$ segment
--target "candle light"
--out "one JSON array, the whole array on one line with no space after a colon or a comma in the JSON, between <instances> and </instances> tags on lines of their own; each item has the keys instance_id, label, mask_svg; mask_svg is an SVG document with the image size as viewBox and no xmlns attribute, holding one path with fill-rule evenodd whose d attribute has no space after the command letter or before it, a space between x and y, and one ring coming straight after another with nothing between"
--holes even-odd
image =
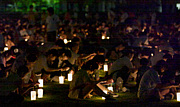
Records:
<instances>
[{"instance_id":1,"label":"candle light","mask_svg":"<svg viewBox=\"0 0 180 107\"><path fill-rule=\"evenodd\" d=\"M105 72L108 71L108 66L106 62L104 65L104 70Z\"/></svg>"},{"instance_id":2,"label":"candle light","mask_svg":"<svg viewBox=\"0 0 180 107\"><path fill-rule=\"evenodd\" d=\"M153 56L153 53L151 53L151 56Z\"/></svg>"},{"instance_id":3,"label":"candle light","mask_svg":"<svg viewBox=\"0 0 180 107\"><path fill-rule=\"evenodd\" d=\"M177 92L177 101L179 101L180 103L180 92Z\"/></svg>"},{"instance_id":4,"label":"candle light","mask_svg":"<svg viewBox=\"0 0 180 107\"><path fill-rule=\"evenodd\" d=\"M43 89L38 89L38 98L43 98Z\"/></svg>"},{"instance_id":5,"label":"candle light","mask_svg":"<svg viewBox=\"0 0 180 107\"><path fill-rule=\"evenodd\" d=\"M108 90L113 91L113 87L111 85L109 88L108 86Z\"/></svg>"},{"instance_id":6,"label":"candle light","mask_svg":"<svg viewBox=\"0 0 180 107\"><path fill-rule=\"evenodd\" d=\"M102 39L105 39L105 37L106 36L102 35Z\"/></svg>"},{"instance_id":7,"label":"candle light","mask_svg":"<svg viewBox=\"0 0 180 107\"><path fill-rule=\"evenodd\" d=\"M67 39L64 39L64 43L67 44L68 43Z\"/></svg>"},{"instance_id":8,"label":"candle light","mask_svg":"<svg viewBox=\"0 0 180 107\"><path fill-rule=\"evenodd\" d=\"M107 37L107 39L110 39L110 37Z\"/></svg>"},{"instance_id":9,"label":"candle light","mask_svg":"<svg viewBox=\"0 0 180 107\"><path fill-rule=\"evenodd\" d=\"M43 87L43 79L38 79L39 84L40 82L39 87Z\"/></svg>"},{"instance_id":10,"label":"candle light","mask_svg":"<svg viewBox=\"0 0 180 107\"><path fill-rule=\"evenodd\" d=\"M25 39L25 41L28 41L28 39Z\"/></svg>"},{"instance_id":11,"label":"candle light","mask_svg":"<svg viewBox=\"0 0 180 107\"><path fill-rule=\"evenodd\" d=\"M105 99L105 97L102 97L102 99Z\"/></svg>"},{"instance_id":12,"label":"candle light","mask_svg":"<svg viewBox=\"0 0 180 107\"><path fill-rule=\"evenodd\" d=\"M36 100L36 91L31 91L31 100Z\"/></svg>"},{"instance_id":13,"label":"candle light","mask_svg":"<svg viewBox=\"0 0 180 107\"><path fill-rule=\"evenodd\" d=\"M8 47L4 47L4 51L8 51Z\"/></svg>"},{"instance_id":14,"label":"candle light","mask_svg":"<svg viewBox=\"0 0 180 107\"><path fill-rule=\"evenodd\" d=\"M59 76L59 84L64 84L64 76Z\"/></svg>"},{"instance_id":15,"label":"candle light","mask_svg":"<svg viewBox=\"0 0 180 107\"><path fill-rule=\"evenodd\" d=\"M72 74L70 72L68 75L68 81L72 81Z\"/></svg>"},{"instance_id":16,"label":"candle light","mask_svg":"<svg viewBox=\"0 0 180 107\"><path fill-rule=\"evenodd\" d=\"M108 93L107 90L103 90L103 91L106 95Z\"/></svg>"}]
</instances>

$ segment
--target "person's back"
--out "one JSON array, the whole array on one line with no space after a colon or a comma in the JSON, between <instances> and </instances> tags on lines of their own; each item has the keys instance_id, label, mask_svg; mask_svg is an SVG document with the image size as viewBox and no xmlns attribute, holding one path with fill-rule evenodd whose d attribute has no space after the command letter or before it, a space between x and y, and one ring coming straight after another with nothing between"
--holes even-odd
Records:
<instances>
[{"instance_id":1,"label":"person's back","mask_svg":"<svg viewBox=\"0 0 180 107\"><path fill-rule=\"evenodd\" d=\"M108 72L109 75L114 72L121 69L123 66L127 66L129 68L133 68L133 66L129 58L125 56L123 57L118 59L113 63Z\"/></svg>"},{"instance_id":2,"label":"person's back","mask_svg":"<svg viewBox=\"0 0 180 107\"><path fill-rule=\"evenodd\" d=\"M72 82L70 84L70 91L68 95L68 97L73 98L78 98L79 96L80 89L78 89L82 86L83 88L83 84L84 84L90 81L89 77L86 71L87 70L81 70L79 71L78 71L74 74ZM77 90L76 88L77 86Z\"/></svg>"},{"instance_id":3,"label":"person's back","mask_svg":"<svg viewBox=\"0 0 180 107\"><path fill-rule=\"evenodd\" d=\"M148 59L144 58L143 57L140 61L140 63L141 67L138 68L137 79L136 78L137 86L139 86L139 83L142 77L146 71L150 69L150 68L151 67L147 66L149 62Z\"/></svg>"}]
</instances>

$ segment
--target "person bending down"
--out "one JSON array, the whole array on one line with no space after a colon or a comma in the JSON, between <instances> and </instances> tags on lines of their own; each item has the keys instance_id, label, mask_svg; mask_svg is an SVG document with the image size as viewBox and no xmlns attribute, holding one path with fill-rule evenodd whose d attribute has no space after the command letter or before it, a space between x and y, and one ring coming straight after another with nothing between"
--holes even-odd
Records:
<instances>
[{"instance_id":1,"label":"person bending down","mask_svg":"<svg viewBox=\"0 0 180 107\"><path fill-rule=\"evenodd\" d=\"M180 85L172 85L162 84L161 79L160 81L160 76L162 76L163 72L166 70L167 66L166 62L163 60L161 60L157 62L155 66L152 67L154 68L147 70L149 71L146 71L142 77L141 81L140 82L138 90L138 95L137 93L138 98L142 101L159 101L165 99L166 99L166 97L169 93L171 88L175 87L179 87Z\"/></svg>"},{"instance_id":2,"label":"person bending down","mask_svg":"<svg viewBox=\"0 0 180 107\"><path fill-rule=\"evenodd\" d=\"M93 72L97 69L98 69L98 64L93 62L94 61L90 61L88 62L84 65L83 65L81 69L74 74L72 82L70 84L70 88L69 92L68 97L74 99L80 99L78 98L83 99L90 98L91 96L90 94L92 91L96 93L97 95L102 96L106 98L106 100L115 100L109 95L104 93L102 89L99 85L100 81L96 81L92 79L90 75L94 73Z\"/></svg>"}]
</instances>

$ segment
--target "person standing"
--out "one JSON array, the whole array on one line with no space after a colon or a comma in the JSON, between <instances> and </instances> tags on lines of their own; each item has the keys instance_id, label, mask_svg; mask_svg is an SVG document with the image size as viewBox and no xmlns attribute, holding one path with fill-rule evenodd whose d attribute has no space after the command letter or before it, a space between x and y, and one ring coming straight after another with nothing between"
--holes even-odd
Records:
<instances>
[{"instance_id":1,"label":"person standing","mask_svg":"<svg viewBox=\"0 0 180 107\"><path fill-rule=\"evenodd\" d=\"M47 9L48 15L46 19L47 34L47 42L52 42L56 41L56 31L58 27L59 21L60 21L58 16L55 14L54 13L54 9L51 7L50 7Z\"/></svg>"},{"instance_id":2,"label":"person standing","mask_svg":"<svg viewBox=\"0 0 180 107\"><path fill-rule=\"evenodd\" d=\"M30 26L31 25L35 25L35 19L36 13L32 10L34 9L33 5L31 5L29 6L30 10L28 13L28 18Z\"/></svg>"}]
</instances>

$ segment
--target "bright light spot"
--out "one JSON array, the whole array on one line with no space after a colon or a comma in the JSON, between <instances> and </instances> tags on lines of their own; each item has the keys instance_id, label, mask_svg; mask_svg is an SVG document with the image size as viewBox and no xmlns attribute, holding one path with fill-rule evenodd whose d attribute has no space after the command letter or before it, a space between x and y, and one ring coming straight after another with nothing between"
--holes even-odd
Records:
<instances>
[{"instance_id":1,"label":"bright light spot","mask_svg":"<svg viewBox=\"0 0 180 107\"><path fill-rule=\"evenodd\" d=\"M102 99L107 99L104 97L102 97Z\"/></svg>"},{"instance_id":2,"label":"bright light spot","mask_svg":"<svg viewBox=\"0 0 180 107\"><path fill-rule=\"evenodd\" d=\"M107 90L102 91L106 94L108 93Z\"/></svg>"},{"instance_id":3,"label":"bright light spot","mask_svg":"<svg viewBox=\"0 0 180 107\"><path fill-rule=\"evenodd\" d=\"M153 53L151 53L151 56L153 56Z\"/></svg>"},{"instance_id":4,"label":"bright light spot","mask_svg":"<svg viewBox=\"0 0 180 107\"><path fill-rule=\"evenodd\" d=\"M8 49L8 47L4 47L4 51L7 51Z\"/></svg>"},{"instance_id":5,"label":"bright light spot","mask_svg":"<svg viewBox=\"0 0 180 107\"><path fill-rule=\"evenodd\" d=\"M113 87L111 85L109 88L108 86L108 90L113 91Z\"/></svg>"},{"instance_id":6,"label":"bright light spot","mask_svg":"<svg viewBox=\"0 0 180 107\"><path fill-rule=\"evenodd\" d=\"M67 44L68 43L67 39L64 39L64 43Z\"/></svg>"},{"instance_id":7,"label":"bright light spot","mask_svg":"<svg viewBox=\"0 0 180 107\"><path fill-rule=\"evenodd\" d=\"M14 49L14 53L18 53L20 51L17 49L18 48Z\"/></svg>"},{"instance_id":8,"label":"bright light spot","mask_svg":"<svg viewBox=\"0 0 180 107\"><path fill-rule=\"evenodd\" d=\"M102 39L105 39L105 36L103 34Z\"/></svg>"},{"instance_id":9,"label":"bright light spot","mask_svg":"<svg viewBox=\"0 0 180 107\"><path fill-rule=\"evenodd\" d=\"M180 9L180 3L177 3L176 6L178 9L179 11Z\"/></svg>"},{"instance_id":10,"label":"bright light spot","mask_svg":"<svg viewBox=\"0 0 180 107\"><path fill-rule=\"evenodd\" d=\"M177 101L180 101L180 92L177 92Z\"/></svg>"}]
</instances>

